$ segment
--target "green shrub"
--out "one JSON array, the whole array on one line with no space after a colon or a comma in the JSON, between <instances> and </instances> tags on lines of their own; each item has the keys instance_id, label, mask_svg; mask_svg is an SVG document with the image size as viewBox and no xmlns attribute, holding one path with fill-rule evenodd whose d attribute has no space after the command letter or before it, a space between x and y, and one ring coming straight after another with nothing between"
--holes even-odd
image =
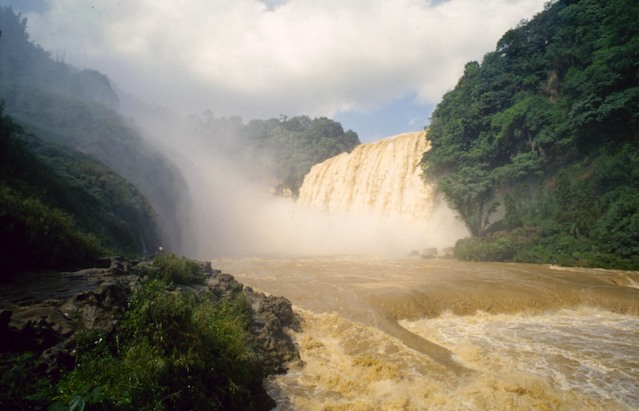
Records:
<instances>
[{"instance_id":1,"label":"green shrub","mask_svg":"<svg viewBox=\"0 0 639 411\"><path fill-rule=\"evenodd\" d=\"M204 284L207 278L200 264L183 256L179 257L172 253L158 254L151 264L146 264L140 265L137 269L137 274L141 276L148 276L153 279L157 279L174 284Z\"/></svg>"},{"instance_id":2,"label":"green shrub","mask_svg":"<svg viewBox=\"0 0 639 411\"><path fill-rule=\"evenodd\" d=\"M89 409L171 410L189 409L214 409L236 410L269 409L274 405L261 386L264 374L261 370L259 360L253 350L249 330L252 311L248 302L242 295L233 300L219 300L210 292L197 293L169 291L167 282L153 280L146 283L133 296L121 325L112 337L93 331L86 331L76 337L78 356L77 367L59 384L58 407L71 409L74 404Z\"/></svg>"},{"instance_id":3,"label":"green shrub","mask_svg":"<svg viewBox=\"0 0 639 411\"><path fill-rule=\"evenodd\" d=\"M551 232L542 228L535 229L531 228L525 229L521 228L508 233L502 233L485 238L470 237L459 240L456 244L455 253L459 259L470 261L509 261L523 263L554 264L566 266L594 267L628 269L635 269L639 264L639 256L635 255L624 257L618 252L610 251L598 243L583 236L577 237L572 234Z\"/></svg>"},{"instance_id":4,"label":"green shrub","mask_svg":"<svg viewBox=\"0 0 639 411\"><path fill-rule=\"evenodd\" d=\"M51 207L34 197L26 197L0 182L0 243L4 244L0 257L0 264L3 268L3 273L14 273L34 269L72 269L93 263L105 250L95 236L84 231L77 226L71 216L59 209Z\"/></svg>"},{"instance_id":5,"label":"green shrub","mask_svg":"<svg viewBox=\"0 0 639 411\"><path fill-rule=\"evenodd\" d=\"M49 403L55 392L51 382L45 378L41 378L37 368L36 360L32 352L14 353L9 353L5 352L0 358L0 409L16 409L20 410L37 409L45 409Z\"/></svg>"},{"instance_id":6,"label":"green shrub","mask_svg":"<svg viewBox=\"0 0 639 411\"><path fill-rule=\"evenodd\" d=\"M499 237L495 239L488 239L473 237L469 237L457 241L455 249L455 254L459 259L471 261L507 261L512 259L516 252L515 245L512 240L506 237Z\"/></svg>"}]
</instances>

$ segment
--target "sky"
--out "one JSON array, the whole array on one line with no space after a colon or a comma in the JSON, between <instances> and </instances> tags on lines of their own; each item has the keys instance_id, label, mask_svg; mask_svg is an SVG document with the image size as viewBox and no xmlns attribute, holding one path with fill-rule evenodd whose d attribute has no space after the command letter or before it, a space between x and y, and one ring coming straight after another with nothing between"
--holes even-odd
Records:
<instances>
[{"instance_id":1,"label":"sky","mask_svg":"<svg viewBox=\"0 0 639 411\"><path fill-rule=\"evenodd\" d=\"M122 0L0 0L0 5L10 5L27 19L29 36L53 56L78 67L98 69L109 77L116 88L159 106L172 108L185 114L195 114L210 110L216 116L239 115L246 122L251 119L301 115L325 116L340 122L345 129L352 129L366 142L409 131L420 130L429 123L430 114L445 92L454 87L467 62L481 59L484 54L495 49L496 41L510 28L542 11L545 0Z\"/></svg>"}]
</instances>

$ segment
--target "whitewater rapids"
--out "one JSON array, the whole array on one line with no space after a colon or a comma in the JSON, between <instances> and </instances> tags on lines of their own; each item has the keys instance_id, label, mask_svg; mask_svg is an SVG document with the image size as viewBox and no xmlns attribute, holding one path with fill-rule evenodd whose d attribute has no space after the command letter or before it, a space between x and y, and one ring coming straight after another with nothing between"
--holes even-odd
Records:
<instances>
[{"instance_id":1,"label":"whitewater rapids","mask_svg":"<svg viewBox=\"0 0 639 411\"><path fill-rule=\"evenodd\" d=\"M245 284L266 292L289 298L303 319L303 331L295 334L303 364L293 364L288 374L273 378L268 383L270 393L277 401L279 410L501 410L524 409L556 410L609 409L639 409L639 272L563 268L522 264L467 263L434 259L324 258L215 260L212 265L234 275Z\"/></svg>"}]
</instances>

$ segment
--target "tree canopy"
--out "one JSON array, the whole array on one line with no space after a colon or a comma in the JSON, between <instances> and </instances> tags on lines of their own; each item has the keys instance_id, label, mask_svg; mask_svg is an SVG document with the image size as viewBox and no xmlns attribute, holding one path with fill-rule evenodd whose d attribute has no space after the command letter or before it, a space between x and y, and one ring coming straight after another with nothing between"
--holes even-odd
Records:
<instances>
[{"instance_id":1,"label":"tree canopy","mask_svg":"<svg viewBox=\"0 0 639 411\"><path fill-rule=\"evenodd\" d=\"M270 176L280 190L289 190L296 196L305 176L313 165L321 162L342 152L349 152L361 142L353 130L344 131L341 124L325 117L313 118L306 116L298 116L290 118L283 116L266 120L251 120L246 124L238 117L225 118L227 117L216 118L209 114L197 119L198 132L205 135L206 144L220 150L240 164L243 169L254 176Z\"/></svg>"},{"instance_id":2,"label":"tree canopy","mask_svg":"<svg viewBox=\"0 0 639 411\"><path fill-rule=\"evenodd\" d=\"M636 206L635 196L639 189L636 177L638 144L639 114L639 10L631 0L559 0L547 4L544 11L503 35L493 52L486 54L481 62L469 62L455 88L446 94L433 113L428 134L433 147L422 159L426 176L439 180L439 188L451 207L457 211L474 237L489 237L498 231L514 232L518 229L535 228L533 238L547 242L546 250L562 235L575 238L596 259L606 253L625 259L626 263L609 263L614 265L639 264L635 257L629 264L624 250L629 247L639 252L639 239L630 220L623 226L614 221L613 214L623 221ZM614 245L604 226L616 226ZM622 160L623 176L609 166ZM542 260L546 257L527 256L524 260Z\"/></svg>"}]
</instances>

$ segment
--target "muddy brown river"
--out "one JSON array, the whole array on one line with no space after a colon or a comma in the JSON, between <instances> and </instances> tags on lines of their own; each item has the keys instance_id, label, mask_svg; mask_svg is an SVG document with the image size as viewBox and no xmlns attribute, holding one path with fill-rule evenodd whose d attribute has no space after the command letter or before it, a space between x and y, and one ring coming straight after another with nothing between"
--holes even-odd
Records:
<instances>
[{"instance_id":1,"label":"muddy brown river","mask_svg":"<svg viewBox=\"0 0 639 411\"><path fill-rule=\"evenodd\" d=\"M639 272L633 272L516 264L471 263L434 259L390 259L359 257L310 258L213 260L213 266L233 275L243 283L265 292L288 297L303 320L303 332L292 334L299 346L302 363L292 365L288 374L272 378L268 383L270 394L278 401L278 410L528 410L639 409Z\"/></svg>"}]
</instances>

